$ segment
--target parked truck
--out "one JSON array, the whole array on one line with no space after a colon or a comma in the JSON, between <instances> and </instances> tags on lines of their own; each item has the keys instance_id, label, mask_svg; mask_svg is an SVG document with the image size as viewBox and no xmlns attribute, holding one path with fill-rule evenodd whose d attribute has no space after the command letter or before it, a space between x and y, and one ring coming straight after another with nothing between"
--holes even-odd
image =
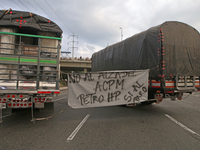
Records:
<instances>
[{"instance_id":1,"label":"parked truck","mask_svg":"<svg viewBox=\"0 0 200 150\"><path fill-rule=\"evenodd\" d=\"M53 109L54 95L60 93L59 88L60 66L60 55L62 30L58 25L48 19L33 13L20 11L14 11L10 9L5 11L3 10L0 11L0 109L7 109L30 108L48 108Z\"/></svg>"},{"instance_id":2,"label":"parked truck","mask_svg":"<svg viewBox=\"0 0 200 150\"><path fill-rule=\"evenodd\" d=\"M198 31L192 27L184 23L175 21L168 21L170 22L165 22L158 26L152 27L147 30L133 36L124 40L113 45L109 46L102 50L93 54L92 59L92 72L99 71L122 70L134 70L149 69L148 101L144 103L150 104L154 102L161 102L165 98L171 98L171 100L181 100L184 93L192 93L200 90L200 35Z\"/></svg>"}]
</instances>

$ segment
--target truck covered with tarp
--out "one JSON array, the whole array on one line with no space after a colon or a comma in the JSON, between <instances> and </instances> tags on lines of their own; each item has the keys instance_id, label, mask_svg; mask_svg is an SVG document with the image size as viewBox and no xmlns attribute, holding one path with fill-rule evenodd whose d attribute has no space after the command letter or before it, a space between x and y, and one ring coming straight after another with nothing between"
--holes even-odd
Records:
<instances>
[{"instance_id":1,"label":"truck covered with tarp","mask_svg":"<svg viewBox=\"0 0 200 150\"><path fill-rule=\"evenodd\" d=\"M175 21L168 21L144 31L115 44L108 46L104 49L97 52L92 55L92 72L100 71L123 70L138 70L149 69L149 78L148 99L152 102L156 100L160 101L164 98L170 97L173 100L182 98L183 93L191 93L195 91L200 90L200 82L199 78L200 74L200 35L198 31L194 28L184 23Z\"/></svg>"},{"instance_id":2,"label":"truck covered with tarp","mask_svg":"<svg viewBox=\"0 0 200 150\"><path fill-rule=\"evenodd\" d=\"M28 108L53 109L54 95L60 93L59 88L60 66L60 56L62 29L56 24L48 19L33 13L29 12L19 11L10 10L0 10L0 109L4 109L6 110L22 108Z\"/></svg>"}]
</instances>

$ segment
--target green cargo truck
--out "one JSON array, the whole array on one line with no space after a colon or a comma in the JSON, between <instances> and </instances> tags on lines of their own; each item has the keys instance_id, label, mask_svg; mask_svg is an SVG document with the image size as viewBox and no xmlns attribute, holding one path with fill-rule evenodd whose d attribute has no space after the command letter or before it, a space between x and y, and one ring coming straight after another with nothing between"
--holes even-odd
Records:
<instances>
[{"instance_id":1,"label":"green cargo truck","mask_svg":"<svg viewBox=\"0 0 200 150\"><path fill-rule=\"evenodd\" d=\"M32 13L28 12L16 11L12 11L11 9L6 11L0 11L0 109L7 109L30 108L49 108L53 109L53 101L54 94L59 94L60 61L60 57L61 41L62 31L58 25L48 19ZM32 115L33 118L33 112Z\"/></svg>"}]
</instances>

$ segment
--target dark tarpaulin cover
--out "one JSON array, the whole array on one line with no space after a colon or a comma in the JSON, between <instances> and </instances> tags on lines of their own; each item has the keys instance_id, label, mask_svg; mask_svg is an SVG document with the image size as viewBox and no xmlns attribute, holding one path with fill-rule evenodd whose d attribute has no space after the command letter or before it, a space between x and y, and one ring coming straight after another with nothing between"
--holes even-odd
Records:
<instances>
[{"instance_id":1,"label":"dark tarpaulin cover","mask_svg":"<svg viewBox=\"0 0 200 150\"><path fill-rule=\"evenodd\" d=\"M17 28L21 30L32 30L32 32L36 31L43 32L49 32L54 33L54 36L57 37L61 37L62 31L60 27L56 24L48 19L40 16L36 14L28 12L20 11L9 10L5 11L4 10L0 10L0 27L10 27ZM20 27L21 24L21 29Z\"/></svg>"},{"instance_id":2,"label":"dark tarpaulin cover","mask_svg":"<svg viewBox=\"0 0 200 150\"><path fill-rule=\"evenodd\" d=\"M133 70L150 69L150 77L157 77L162 74L166 76L178 76L176 75L185 76L185 75L192 76L200 76L200 35L198 31L192 27L186 24L179 22L174 21L170 21L149 29L133 36L113 45L109 46L102 50L93 54L92 59L92 72L98 71L121 70ZM163 37L164 41L161 40Z\"/></svg>"}]
</instances>

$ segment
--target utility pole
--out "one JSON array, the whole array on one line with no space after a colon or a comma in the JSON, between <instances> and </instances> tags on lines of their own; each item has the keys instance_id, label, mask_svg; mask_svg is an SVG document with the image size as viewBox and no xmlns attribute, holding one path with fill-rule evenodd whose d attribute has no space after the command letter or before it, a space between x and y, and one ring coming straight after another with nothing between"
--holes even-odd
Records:
<instances>
[{"instance_id":1,"label":"utility pole","mask_svg":"<svg viewBox=\"0 0 200 150\"><path fill-rule=\"evenodd\" d=\"M68 40L71 36L72 37L72 41L69 41L68 44L71 43L72 43L72 47L67 48L70 49L72 49L72 59L74 59L74 50L77 49L78 51L78 47L73 46L76 44L74 43L78 44L78 41L75 41L75 38L79 39L78 38L78 36L74 34L74 33L73 31L73 35L69 35Z\"/></svg>"},{"instance_id":2,"label":"utility pole","mask_svg":"<svg viewBox=\"0 0 200 150\"><path fill-rule=\"evenodd\" d=\"M122 27L118 28L121 30L121 42L123 38L123 28Z\"/></svg>"}]
</instances>

